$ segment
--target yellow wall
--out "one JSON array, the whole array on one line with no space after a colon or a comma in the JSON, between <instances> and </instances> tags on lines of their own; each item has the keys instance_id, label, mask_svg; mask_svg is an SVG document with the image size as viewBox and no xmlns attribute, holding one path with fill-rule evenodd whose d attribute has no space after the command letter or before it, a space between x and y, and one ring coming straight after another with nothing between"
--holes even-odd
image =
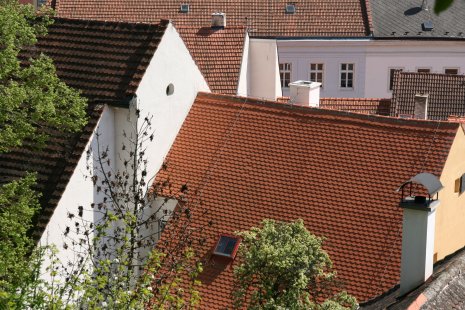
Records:
<instances>
[{"instance_id":1,"label":"yellow wall","mask_svg":"<svg viewBox=\"0 0 465 310\"><path fill-rule=\"evenodd\" d=\"M465 192L461 194L454 192L455 180L465 173L465 134L463 130L459 128L451 148L440 179L444 187L439 193L440 204L436 212L435 250L434 253L437 253L437 261L465 246Z\"/></svg>"}]
</instances>

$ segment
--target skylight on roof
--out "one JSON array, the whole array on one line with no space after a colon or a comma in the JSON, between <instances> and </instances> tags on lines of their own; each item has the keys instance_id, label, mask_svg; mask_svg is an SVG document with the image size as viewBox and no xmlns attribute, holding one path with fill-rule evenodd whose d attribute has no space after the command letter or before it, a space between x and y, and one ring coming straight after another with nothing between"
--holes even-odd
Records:
<instances>
[{"instance_id":1,"label":"skylight on roof","mask_svg":"<svg viewBox=\"0 0 465 310\"><path fill-rule=\"evenodd\" d=\"M190 8L189 4L181 4L180 8L180 12L183 13L188 13L190 9Z\"/></svg>"},{"instance_id":2,"label":"skylight on roof","mask_svg":"<svg viewBox=\"0 0 465 310\"><path fill-rule=\"evenodd\" d=\"M228 235L221 235L218 241L214 251L213 254L226 257L232 258L234 259L236 255L240 241L240 239L236 237Z\"/></svg>"},{"instance_id":3,"label":"skylight on roof","mask_svg":"<svg viewBox=\"0 0 465 310\"><path fill-rule=\"evenodd\" d=\"M285 10L286 13L289 14L293 14L297 11L296 10L295 4L287 4Z\"/></svg>"},{"instance_id":4,"label":"skylight on roof","mask_svg":"<svg viewBox=\"0 0 465 310\"><path fill-rule=\"evenodd\" d=\"M425 31L432 31L433 29L433 25L432 21L425 21L427 22L423 22L422 25L422 29Z\"/></svg>"}]
</instances>

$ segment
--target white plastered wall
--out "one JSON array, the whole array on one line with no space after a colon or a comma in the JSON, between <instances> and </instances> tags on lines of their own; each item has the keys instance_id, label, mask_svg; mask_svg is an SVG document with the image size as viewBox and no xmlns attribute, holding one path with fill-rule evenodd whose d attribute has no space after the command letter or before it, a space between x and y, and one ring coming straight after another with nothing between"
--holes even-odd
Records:
<instances>
[{"instance_id":1,"label":"white plastered wall","mask_svg":"<svg viewBox=\"0 0 465 310\"><path fill-rule=\"evenodd\" d=\"M57 257L63 266L67 266L69 262L73 266L78 266L77 261L76 248L71 245L72 239L78 240L77 236L82 237L82 234L76 234L76 223L78 223L82 233L82 220L90 222L94 221L97 215L91 207L91 204L96 201L101 201L100 195L103 194L97 192L89 176L95 172L93 168L93 159L97 153L97 138L95 132L90 138L84 152L82 153L73 173L59 202L39 242L42 245L54 245L58 248ZM115 140L114 127L114 112L112 107L105 106L96 130L99 134L99 143L101 147L108 147L108 151L110 157L114 157L114 144ZM43 269L50 265L49 257L45 257ZM83 214L82 219L78 213L78 207L83 206ZM70 230L67 238L63 237L67 226ZM44 278L48 278L49 274L44 272ZM63 248L65 243L69 245L68 249ZM90 170L86 167L89 163ZM89 154L85 151L90 150ZM71 213L74 217L70 218ZM111 161L113 166L114 161Z\"/></svg>"},{"instance_id":2,"label":"white plastered wall","mask_svg":"<svg viewBox=\"0 0 465 310\"><path fill-rule=\"evenodd\" d=\"M250 88L248 75L249 73L249 45L250 47L249 41L250 41L248 33L246 32L244 40L243 54L242 57L240 72L237 91L237 95L242 96L246 96L249 94Z\"/></svg>"},{"instance_id":3,"label":"white plastered wall","mask_svg":"<svg viewBox=\"0 0 465 310\"><path fill-rule=\"evenodd\" d=\"M389 68L402 68L406 71L416 72L417 68L430 68L432 73L444 73L444 68L459 68L459 74L465 74L465 41L436 41L404 40L374 40L370 39L348 40L277 40L279 59L281 63L287 62L292 63L291 81L302 80L309 80L310 63L324 63L324 75L323 86L321 90L321 97L345 97L390 98L393 92L389 90ZM339 87L340 63L353 63L355 67L353 89L344 89ZM289 96L288 89L283 89L283 96Z\"/></svg>"},{"instance_id":4,"label":"white plastered wall","mask_svg":"<svg viewBox=\"0 0 465 310\"><path fill-rule=\"evenodd\" d=\"M272 100L276 100L276 98L282 96L279 77L279 66L277 50L276 40L264 39L250 39L249 52L249 72L248 76L249 80L249 97L262 98Z\"/></svg>"},{"instance_id":5,"label":"white plastered wall","mask_svg":"<svg viewBox=\"0 0 465 310\"><path fill-rule=\"evenodd\" d=\"M148 166L149 177L155 175L158 171L173 142L199 91L210 91L208 86L175 28L170 23L143 77L137 90L137 103L141 113L141 119L148 115L153 116L152 122L155 133L153 143L147 144ZM166 91L169 84L174 85L174 91L172 95L167 95Z\"/></svg>"}]
</instances>

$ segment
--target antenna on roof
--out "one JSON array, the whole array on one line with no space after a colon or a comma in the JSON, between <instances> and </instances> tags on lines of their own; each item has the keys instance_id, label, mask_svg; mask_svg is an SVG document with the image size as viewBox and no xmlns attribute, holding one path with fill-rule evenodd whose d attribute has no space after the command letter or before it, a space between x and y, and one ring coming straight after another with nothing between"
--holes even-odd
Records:
<instances>
[{"instance_id":1,"label":"antenna on roof","mask_svg":"<svg viewBox=\"0 0 465 310\"><path fill-rule=\"evenodd\" d=\"M422 2L421 9L427 11L429 10L429 1L427 0L423 0Z\"/></svg>"}]
</instances>

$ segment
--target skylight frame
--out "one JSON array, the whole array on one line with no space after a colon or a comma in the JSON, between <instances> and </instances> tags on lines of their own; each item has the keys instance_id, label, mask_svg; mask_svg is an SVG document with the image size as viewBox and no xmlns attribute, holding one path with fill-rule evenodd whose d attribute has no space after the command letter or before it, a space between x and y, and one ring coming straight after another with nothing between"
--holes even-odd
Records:
<instances>
[{"instance_id":1,"label":"skylight frame","mask_svg":"<svg viewBox=\"0 0 465 310\"><path fill-rule=\"evenodd\" d=\"M235 259L239 246L241 242L241 238L240 237L228 234L221 234L219 235L212 254L217 256L224 257L232 259ZM220 245L222 238L227 238L235 240L235 243L231 252L232 253L226 253L225 251L228 246L230 241L225 245L223 251L219 250L218 249Z\"/></svg>"},{"instance_id":2,"label":"skylight frame","mask_svg":"<svg viewBox=\"0 0 465 310\"><path fill-rule=\"evenodd\" d=\"M293 3L288 3L287 5L286 3L285 12L287 14L295 14L296 12L296 5Z\"/></svg>"},{"instance_id":3,"label":"skylight frame","mask_svg":"<svg viewBox=\"0 0 465 310\"><path fill-rule=\"evenodd\" d=\"M189 13L190 9L190 5L186 3L182 4L180 6L180 11L181 13L185 13L185 14Z\"/></svg>"}]
</instances>

